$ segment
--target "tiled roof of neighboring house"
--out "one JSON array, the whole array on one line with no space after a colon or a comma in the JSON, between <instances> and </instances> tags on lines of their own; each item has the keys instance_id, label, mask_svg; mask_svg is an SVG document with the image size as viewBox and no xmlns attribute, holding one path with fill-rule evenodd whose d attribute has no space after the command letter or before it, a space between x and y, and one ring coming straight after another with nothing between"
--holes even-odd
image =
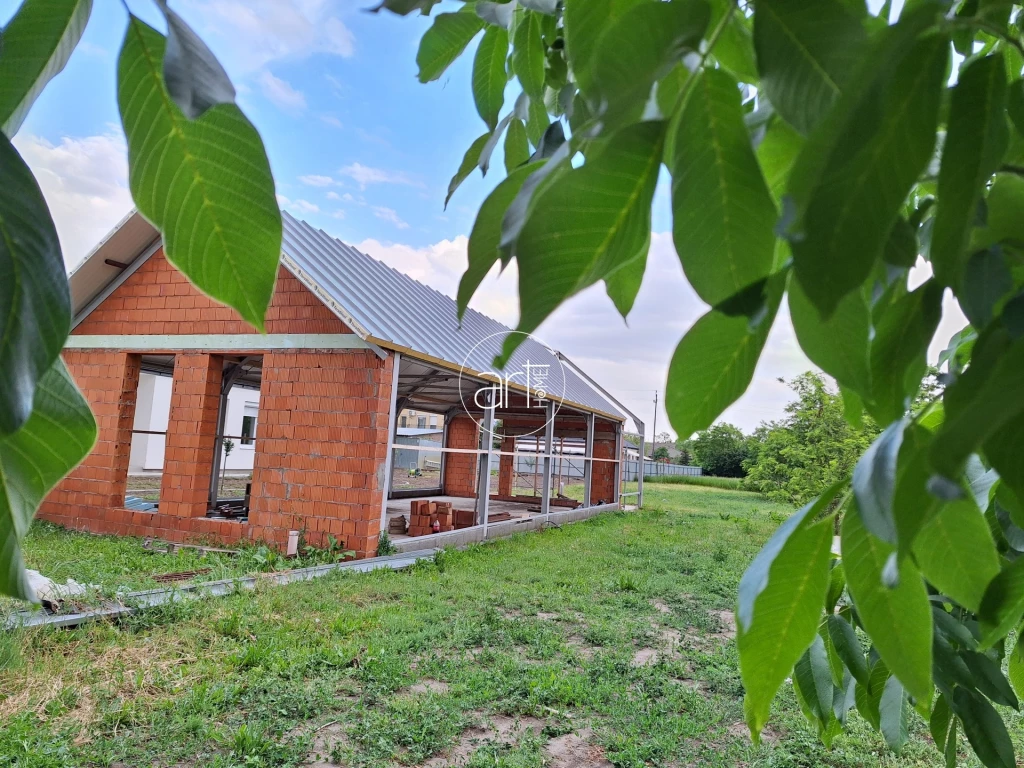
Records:
<instances>
[{"instance_id":1,"label":"tiled roof of neighboring house","mask_svg":"<svg viewBox=\"0 0 1024 768\"><path fill-rule=\"evenodd\" d=\"M510 328L470 308L459 323L455 300L398 271L284 212L283 225L282 264L310 289L364 340L429 361L438 361L478 373L491 370L494 357ZM137 211L128 215L70 274L73 312L77 323L159 245L159 233ZM568 366L562 368L565 394L558 392L566 402L622 420L622 410ZM521 366L524 360L552 359L552 350L529 338L515 352L509 365Z\"/></svg>"}]
</instances>

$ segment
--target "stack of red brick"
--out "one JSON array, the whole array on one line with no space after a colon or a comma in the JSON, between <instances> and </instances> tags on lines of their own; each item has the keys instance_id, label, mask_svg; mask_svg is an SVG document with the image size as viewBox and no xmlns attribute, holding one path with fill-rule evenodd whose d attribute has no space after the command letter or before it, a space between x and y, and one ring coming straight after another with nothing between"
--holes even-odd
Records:
<instances>
[{"instance_id":1,"label":"stack of red brick","mask_svg":"<svg viewBox=\"0 0 1024 768\"><path fill-rule=\"evenodd\" d=\"M413 500L410 504L410 511L408 536L422 536L437 532L448 532L453 530L471 527L475 524L475 510L453 510L451 502L437 502L426 500ZM435 521L438 525L435 531Z\"/></svg>"},{"instance_id":2,"label":"stack of red brick","mask_svg":"<svg viewBox=\"0 0 1024 768\"><path fill-rule=\"evenodd\" d=\"M435 502L427 500L412 500L410 510L410 520L408 535L413 536L419 536L428 535L435 532L446 532L454 529L452 521L452 511L451 504L447 502ZM438 526L435 531L435 522Z\"/></svg>"}]
</instances>

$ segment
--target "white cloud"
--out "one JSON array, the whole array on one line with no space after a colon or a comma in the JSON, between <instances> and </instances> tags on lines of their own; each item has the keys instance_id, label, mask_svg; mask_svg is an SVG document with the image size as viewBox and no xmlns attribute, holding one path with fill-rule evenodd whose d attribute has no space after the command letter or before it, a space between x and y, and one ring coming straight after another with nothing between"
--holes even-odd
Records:
<instances>
[{"instance_id":1,"label":"white cloud","mask_svg":"<svg viewBox=\"0 0 1024 768\"><path fill-rule=\"evenodd\" d=\"M346 212L341 209L336 209L331 215L331 217L337 219L341 220L346 218Z\"/></svg>"},{"instance_id":2,"label":"white cloud","mask_svg":"<svg viewBox=\"0 0 1024 768\"><path fill-rule=\"evenodd\" d=\"M313 175L304 175L299 177L299 181L307 186L320 187L325 187L334 185L336 182L329 176L311 174ZM328 197L333 193L329 193Z\"/></svg>"},{"instance_id":3,"label":"white cloud","mask_svg":"<svg viewBox=\"0 0 1024 768\"><path fill-rule=\"evenodd\" d=\"M126 215L133 205L127 182L127 151L124 139L119 133L111 133L78 138L65 137L56 145L34 135L21 133L14 140L15 145L36 176L56 225L66 265L74 266Z\"/></svg>"},{"instance_id":4,"label":"white cloud","mask_svg":"<svg viewBox=\"0 0 1024 768\"><path fill-rule=\"evenodd\" d=\"M365 189L369 184L394 184L421 187L425 186L420 182L416 181L403 172L393 171L365 166L357 162L341 168L339 172L344 176L351 178L359 184L361 189Z\"/></svg>"},{"instance_id":5,"label":"white cloud","mask_svg":"<svg viewBox=\"0 0 1024 768\"><path fill-rule=\"evenodd\" d=\"M321 115L320 119L325 123L339 129L343 128L343 124L337 117L330 115Z\"/></svg>"},{"instance_id":6,"label":"white cloud","mask_svg":"<svg viewBox=\"0 0 1024 768\"><path fill-rule=\"evenodd\" d=\"M286 81L273 75L269 70L265 70L257 77L264 94L270 101L283 110L291 112L301 112L307 107L305 96L302 92L295 89Z\"/></svg>"},{"instance_id":7,"label":"white cloud","mask_svg":"<svg viewBox=\"0 0 1024 768\"><path fill-rule=\"evenodd\" d=\"M337 192L333 191L329 191L326 195L327 199L334 201L340 201L342 198Z\"/></svg>"},{"instance_id":8,"label":"white cloud","mask_svg":"<svg viewBox=\"0 0 1024 768\"><path fill-rule=\"evenodd\" d=\"M339 16L349 5L343 0L183 0L185 17L199 21L204 38L214 37L214 48L245 73L257 72L270 62L289 59L301 59L316 54L328 54L348 58L355 52L355 37Z\"/></svg>"},{"instance_id":9,"label":"white cloud","mask_svg":"<svg viewBox=\"0 0 1024 768\"><path fill-rule=\"evenodd\" d=\"M376 217L394 224L399 229L406 229L409 227L408 223L401 219L395 210L384 206L374 206L372 209Z\"/></svg>"},{"instance_id":10,"label":"white cloud","mask_svg":"<svg viewBox=\"0 0 1024 768\"><path fill-rule=\"evenodd\" d=\"M285 209L300 213L318 213L320 210L319 206L304 199L297 199L293 200L279 193L276 197L279 205Z\"/></svg>"}]
</instances>

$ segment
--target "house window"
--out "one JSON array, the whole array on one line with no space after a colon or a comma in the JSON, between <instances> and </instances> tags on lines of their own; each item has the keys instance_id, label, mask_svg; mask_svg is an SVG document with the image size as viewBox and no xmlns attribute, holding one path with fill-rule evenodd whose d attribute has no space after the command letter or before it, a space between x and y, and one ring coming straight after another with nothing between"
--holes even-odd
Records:
<instances>
[{"instance_id":1,"label":"house window","mask_svg":"<svg viewBox=\"0 0 1024 768\"><path fill-rule=\"evenodd\" d=\"M436 429L437 427L437 418L435 417L431 417L430 420L430 428L432 429Z\"/></svg>"},{"instance_id":2,"label":"house window","mask_svg":"<svg viewBox=\"0 0 1024 768\"><path fill-rule=\"evenodd\" d=\"M417 418L417 428L421 429L425 429L427 421L425 416L421 416Z\"/></svg>"},{"instance_id":3,"label":"house window","mask_svg":"<svg viewBox=\"0 0 1024 768\"><path fill-rule=\"evenodd\" d=\"M241 430L241 438L240 443L244 446L253 446L256 432L256 426L258 407L254 404L245 404Z\"/></svg>"},{"instance_id":4,"label":"house window","mask_svg":"<svg viewBox=\"0 0 1024 768\"><path fill-rule=\"evenodd\" d=\"M403 415L403 416L400 417L400 427L405 428L407 427L407 417Z\"/></svg>"}]
</instances>

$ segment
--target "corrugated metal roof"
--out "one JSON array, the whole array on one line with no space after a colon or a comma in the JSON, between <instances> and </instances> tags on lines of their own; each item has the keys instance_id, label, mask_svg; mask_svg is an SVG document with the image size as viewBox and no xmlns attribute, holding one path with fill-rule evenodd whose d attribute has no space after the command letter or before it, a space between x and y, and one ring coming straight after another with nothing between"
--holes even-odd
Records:
<instances>
[{"instance_id":1,"label":"corrugated metal roof","mask_svg":"<svg viewBox=\"0 0 1024 768\"><path fill-rule=\"evenodd\" d=\"M493 371L492 361L501 348L505 337L512 329L472 309L467 310L460 326L455 299L431 288L284 212L283 253L325 293L352 316L368 336L386 346L398 347L477 372ZM550 394L587 408L623 418L619 410L571 369L560 365L551 350L532 338L527 338L512 357L506 370L523 370L526 363L552 365Z\"/></svg>"},{"instance_id":2,"label":"corrugated metal roof","mask_svg":"<svg viewBox=\"0 0 1024 768\"><path fill-rule=\"evenodd\" d=\"M302 280L359 335L382 346L403 350L410 357L442 362L479 373L493 371L492 362L510 328L470 308L459 324L455 300L283 212L284 232L281 261ZM132 271L159 234L143 216L135 211L128 214L69 275L74 316L80 322L103 297ZM563 366L552 351L532 338L525 341L514 354L505 370L523 370L524 363L551 365L549 394L576 405L624 420L623 412L568 366ZM106 264L106 259L132 265L128 270Z\"/></svg>"}]
</instances>

